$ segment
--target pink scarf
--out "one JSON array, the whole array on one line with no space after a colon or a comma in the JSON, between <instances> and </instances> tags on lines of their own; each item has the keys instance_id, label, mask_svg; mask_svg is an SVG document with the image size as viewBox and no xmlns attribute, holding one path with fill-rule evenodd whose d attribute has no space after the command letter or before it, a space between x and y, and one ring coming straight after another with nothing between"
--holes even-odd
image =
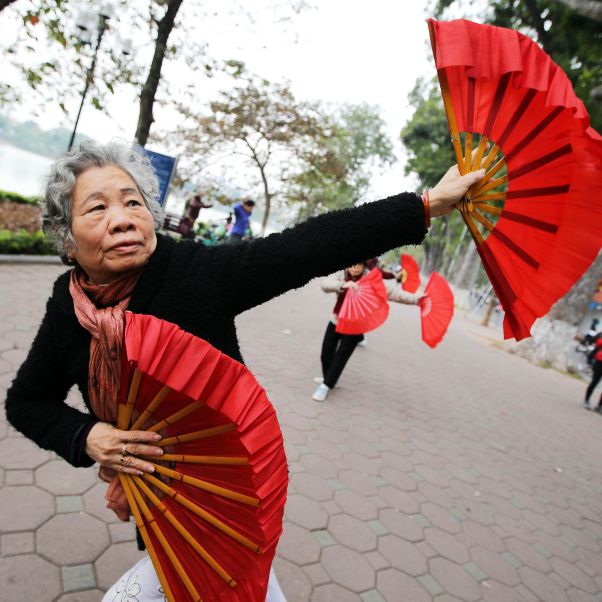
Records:
<instances>
[{"instance_id":1,"label":"pink scarf","mask_svg":"<svg viewBox=\"0 0 602 602\"><path fill-rule=\"evenodd\" d=\"M106 285L98 285L89 281L82 270L76 268L71 272L70 292L73 299L75 312L79 322L91 335L89 371L88 376L88 391L93 412L101 421L115 424L117 419L117 409L121 370L121 355L125 328L124 313L130 300L131 294L142 270L126 273ZM129 521L130 509L116 471L102 466L99 471L99 477L110 484L105 497L108 502L107 507L113 510L122 521Z\"/></svg>"}]
</instances>

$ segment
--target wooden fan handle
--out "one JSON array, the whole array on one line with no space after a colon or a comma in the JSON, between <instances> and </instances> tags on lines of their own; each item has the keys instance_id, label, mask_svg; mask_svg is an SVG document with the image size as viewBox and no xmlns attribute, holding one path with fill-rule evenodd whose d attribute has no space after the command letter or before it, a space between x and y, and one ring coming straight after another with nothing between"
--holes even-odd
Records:
<instances>
[{"instance_id":1,"label":"wooden fan handle","mask_svg":"<svg viewBox=\"0 0 602 602\"><path fill-rule=\"evenodd\" d=\"M176 602L155 550L151 539L130 485L130 477L120 473L119 478L127 498L129 506L135 519L136 523L144 542L165 594L169 602Z\"/></svg>"},{"instance_id":2,"label":"wooden fan handle","mask_svg":"<svg viewBox=\"0 0 602 602\"><path fill-rule=\"evenodd\" d=\"M192 535L161 500L156 496L144 481L139 477L134 477L134 480L140 489L151 502L163 515L167 520L182 536L206 563L231 587L235 587L237 582L215 559Z\"/></svg>"}]
</instances>

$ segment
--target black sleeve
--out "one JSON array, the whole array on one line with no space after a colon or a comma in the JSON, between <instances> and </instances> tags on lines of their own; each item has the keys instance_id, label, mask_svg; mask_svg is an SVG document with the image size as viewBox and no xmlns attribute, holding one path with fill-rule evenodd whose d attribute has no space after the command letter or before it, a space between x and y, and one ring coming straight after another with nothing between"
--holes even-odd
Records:
<instances>
[{"instance_id":1,"label":"black sleeve","mask_svg":"<svg viewBox=\"0 0 602 602\"><path fill-rule=\"evenodd\" d=\"M310 219L294 227L255 241L216 248L214 268L218 269L224 281L223 312L235 315L267 301L287 291L304 285L314 277L324 276L402 245L421 243L426 233L423 202L414 193L404 193L383 200L365 204L355 208L335 211Z\"/></svg>"},{"instance_id":2,"label":"black sleeve","mask_svg":"<svg viewBox=\"0 0 602 602\"><path fill-rule=\"evenodd\" d=\"M7 419L15 428L42 448L54 451L74 466L90 466L94 463L81 449L81 434L89 431L92 425L97 422L96 418L73 408L64 403L69 390L74 383L61 363L61 357L55 343L55 329L51 306L52 298L48 303L46 313L26 359L19 369L17 375L8 391L5 406Z\"/></svg>"}]
</instances>

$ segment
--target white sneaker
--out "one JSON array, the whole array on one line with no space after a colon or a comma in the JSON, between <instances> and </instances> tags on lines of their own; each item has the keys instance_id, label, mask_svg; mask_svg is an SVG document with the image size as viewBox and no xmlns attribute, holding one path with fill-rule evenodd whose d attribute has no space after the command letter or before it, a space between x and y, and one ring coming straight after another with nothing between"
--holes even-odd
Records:
<instances>
[{"instance_id":1,"label":"white sneaker","mask_svg":"<svg viewBox=\"0 0 602 602\"><path fill-rule=\"evenodd\" d=\"M313 382L317 383L318 384L322 384L324 379L323 378L322 376L318 376L313 378Z\"/></svg>"},{"instance_id":2,"label":"white sneaker","mask_svg":"<svg viewBox=\"0 0 602 602\"><path fill-rule=\"evenodd\" d=\"M367 347L367 341L365 338L357 344L359 345L357 346L362 347Z\"/></svg>"},{"instance_id":3,"label":"white sneaker","mask_svg":"<svg viewBox=\"0 0 602 602\"><path fill-rule=\"evenodd\" d=\"M316 389L312 397L315 401L321 402L325 401L330 390L331 389L322 383Z\"/></svg>"}]
</instances>

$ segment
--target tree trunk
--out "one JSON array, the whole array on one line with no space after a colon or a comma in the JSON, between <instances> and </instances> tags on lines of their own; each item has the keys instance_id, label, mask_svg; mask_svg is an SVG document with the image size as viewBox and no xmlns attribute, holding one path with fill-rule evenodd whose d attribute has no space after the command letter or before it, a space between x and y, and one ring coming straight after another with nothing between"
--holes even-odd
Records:
<instances>
[{"instance_id":1,"label":"tree trunk","mask_svg":"<svg viewBox=\"0 0 602 602\"><path fill-rule=\"evenodd\" d=\"M140 97L140 109L138 122L135 137L136 142L142 146L146 144L153 121L153 106L158 86L160 81L162 65L167 48L167 42L170 34L174 26L175 18L183 0L168 0L167 6L167 10L163 18L159 21L154 53L148 77L142 90Z\"/></svg>"},{"instance_id":2,"label":"tree trunk","mask_svg":"<svg viewBox=\"0 0 602 602\"><path fill-rule=\"evenodd\" d=\"M488 305L483 318L481 325L487 327L489 326L489 322L494 309L498 302L496 295L492 294Z\"/></svg>"},{"instance_id":3,"label":"tree trunk","mask_svg":"<svg viewBox=\"0 0 602 602\"><path fill-rule=\"evenodd\" d=\"M471 242L469 242L460 267L452 281L456 287L470 289L476 279L476 278L470 283L472 273L473 273L475 264L477 264L479 260L476 245Z\"/></svg>"},{"instance_id":4,"label":"tree trunk","mask_svg":"<svg viewBox=\"0 0 602 602\"><path fill-rule=\"evenodd\" d=\"M260 169L264 192L264 196L265 208L261 226L261 235L265 237L265 232L267 225L271 208L271 199L272 195L269 191L269 187L267 177L265 173L264 166L260 166Z\"/></svg>"},{"instance_id":5,"label":"tree trunk","mask_svg":"<svg viewBox=\"0 0 602 602\"><path fill-rule=\"evenodd\" d=\"M602 23L602 2L594 0L556 0L560 3L572 9L576 12L583 16Z\"/></svg>"}]
</instances>

